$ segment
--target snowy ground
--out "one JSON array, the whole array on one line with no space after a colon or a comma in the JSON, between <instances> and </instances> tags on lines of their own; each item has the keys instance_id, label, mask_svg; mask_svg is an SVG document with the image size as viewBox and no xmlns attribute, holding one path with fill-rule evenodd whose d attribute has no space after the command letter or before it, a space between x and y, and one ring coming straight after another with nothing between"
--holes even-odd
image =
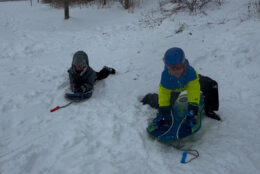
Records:
<instances>
[{"instance_id":1,"label":"snowy ground","mask_svg":"<svg viewBox=\"0 0 260 174\"><path fill-rule=\"evenodd\" d=\"M260 69L260 27L259 18L253 17L247 20L247 1L226 0L221 7L210 6L205 14L189 15L185 12L167 18L160 24L159 19L163 16L159 12L157 2L146 2L146 8L138 8L132 13L127 13L118 3L109 8L99 9L95 7L83 8L73 8L70 12L71 18L65 22L62 10L53 9L46 5L34 3L31 7L29 1L13 2L0 2L0 9L0 118L0 174L103 174L107 173L112 174L180 173L253 174L259 173L260 148L258 135L260 131ZM207 118L203 118L202 129L188 143L190 147L197 149L200 153L200 157L188 164L180 164L181 152L149 139L146 132L147 120L155 116L156 111L139 103L139 99L148 92L156 92L163 67L162 56L167 49L175 46L183 48L191 64L202 74L209 76L219 82L220 106L219 113L224 121L218 122ZM66 71L70 66L73 53L78 50L83 50L88 53L91 65L96 71L107 65L117 69L117 74L97 84L92 98L85 102L78 103L52 113L48 110L58 105L66 104L63 94L68 87L68 75ZM184 31L178 34L174 33L184 23Z\"/></svg>"}]
</instances>

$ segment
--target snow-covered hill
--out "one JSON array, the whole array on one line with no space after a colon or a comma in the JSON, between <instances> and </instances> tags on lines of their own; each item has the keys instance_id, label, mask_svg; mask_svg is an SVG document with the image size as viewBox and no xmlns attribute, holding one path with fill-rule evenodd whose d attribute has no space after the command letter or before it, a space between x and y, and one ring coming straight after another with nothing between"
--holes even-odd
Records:
<instances>
[{"instance_id":1,"label":"snow-covered hill","mask_svg":"<svg viewBox=\"0 0 260 174\"><path fill-rule=\"evenodd\" d=\"M260 69L260 26L259 19L254 17L248 18L247 1L225 0L221 7L209 6L203 14L189 15L186 11L164 19L165 15L160 13L158 1L146 2L132 14L124 10L118 3L109 8L101 9L93 6L88 8L72 8L70 12L71 18L66 22L63 18L63 10L59 10L34 2L32 7L29 1L0 3L0 123L0 174L7 174L114 174L180 173L254 174L259 173L260 148L258 135L260 131ZM200 152L200 158L186 165L180 163L181 152L149 139L146 132L147 120L155 117L156 111L139 103L139 99L149 92L156 92L163 67L162 56L167 49L176 46L183 48L191 64L201 74L209 76L219 82L220 102L219 113L224 121L220 122L207 118L203 118L202 129L187 144ZM74 104L53 113L48 112L51 108L68 103L63 97L64 91L69 88L67 70L71 64L73 53L81 49L88 53L91 66L97 71L105 65L113 67L117 70L117 74L97 83L92 98L88 101ZM184 32L176 33L180 26L184 26Z\"/></svg>"}]
</instances>

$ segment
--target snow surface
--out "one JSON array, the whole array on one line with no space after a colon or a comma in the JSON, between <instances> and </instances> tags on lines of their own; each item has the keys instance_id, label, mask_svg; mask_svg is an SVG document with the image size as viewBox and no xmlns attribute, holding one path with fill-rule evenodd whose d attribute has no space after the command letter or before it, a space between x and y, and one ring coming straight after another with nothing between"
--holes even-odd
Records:
<instances>
[{"instance_id":1,"label":"snow surface","mask_svg":"<svg viewBox=\"0 0 260 174\"><path fill-rule=\"evenodd\" d=\"M34 2L31 7L29 1L0 2L0 113L0 174L144 174L149 173L178 174L182 173L253 174L259 173L260 149L260 98L260 27L259 18L252 16L248 18L248 1L226 0L219 8L212 4L202 13L195 15L184 12L170 16L160 13L158 1L146 1L132 12L127 12L117 3L103 9L93 6L86 8L70 8L70 20L64 20L64 11ZM224 121L220 122L207 118L203 119L201 130L185 144L200 151L200 157L188 164L180 164L182 152L153 140L148 137L146 131L148 120L155 117L156 111L139 103L140 98L149 92L156 92L163 67L162 56L167 49L176 46L183 48L192 66L200 73L211 77L219 83L220 107L219 113ZM66 104L63 94L69 87L67 70L70 66L73 53L82 49L88 53L91 66L97 71L105 65L113 67L117 70L117 74L97 83L92 98L87 101L70 105L53 113L48 112L53 107ZM183 24L184 32L175 33Z\"/></svg>"}]
</instances>

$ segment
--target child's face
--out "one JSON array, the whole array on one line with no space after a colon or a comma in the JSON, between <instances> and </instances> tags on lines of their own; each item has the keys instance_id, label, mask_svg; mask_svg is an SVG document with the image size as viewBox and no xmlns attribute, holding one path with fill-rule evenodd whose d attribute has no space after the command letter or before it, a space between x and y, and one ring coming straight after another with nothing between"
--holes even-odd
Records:
<instances>
[{"instance_id":1,"label":"child's face","mask_svg":"<svg viewBox=\"0 0 260 174\"><path fill-rule=\"evenodd\" d=\"M177 65L167 66L168 71L170 75L175 76L173 77L178 78L183 74L184 68L183 64L179 64Z\"/></svg>"},{"instance_id":2,"label":"child's face","mask_svg":"<svg viewBox=\"0 0 260 174\"><path fill-rule=\"evenodd\" d=\"M75 66L77 72L82 72L84 69L84 67L80 66Z\"/></svg>"}]
</instances>

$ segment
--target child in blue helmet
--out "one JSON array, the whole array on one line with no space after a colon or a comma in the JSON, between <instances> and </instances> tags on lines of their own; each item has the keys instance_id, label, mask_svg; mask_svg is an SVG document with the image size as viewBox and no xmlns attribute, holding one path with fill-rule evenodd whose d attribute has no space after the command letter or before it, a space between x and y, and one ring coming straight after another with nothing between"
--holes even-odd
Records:
<instances>
[{"instance_id":1,"label":"child in blue helmet","mask_svg":"<svg viewBox=\"0 0 260 174\"><path fill-rule=\"evenodd\" d=\"M183 50L175 47L176 48L171 48L167 50L164 56L164 63L165 65L163 73L162 71L161 81L159 85L158 103L159 105L159 117L163 117L166 115L170 114L172 105L175 101L181 92L185 90L187 91L188 105L188 113L190 120L196 123L196 116L198 112L198 108L200 100L200 88L199 77L198 73L194 69L194 68L190 66L188 61L185 57Z\"/></svg>"},{"instance_id":2,"label":"child in blue helmet","mask_svg":"<svg viewBox=\"0 0 260 174\"><path fill-rule=\"evenodd\" d=\"M205 114L209 117L218 120L222 119L213 111L218 109L219 104L218 101L218 95L217 82L207 77L198 74L195 69L191 66L186 58L184 53L181 48L174 47L167 50L163 58L164 62L164 69L161 76L161 80L159 86L159 94L148 94L140 101L144 104L148 104L154 108L158 108L158 112L157 116L153 121L147 128L148 133L154 137L158 137L161 140L167 141L172 139L170 138L175 136L174 135L168 136L168 132L174 130L176 126L173 119L169 119L172 111L173 106L179 95L182 91L186 90L187 92L188 111L185 119L178 126L181 130L176 135L181 132L185 136L193 134L192 133L191 129L196 127L197 119L200 103L200 92L201 90L204 96Z\"/></svg>"},{"instance_id":3,"label":"child in blue helmet","mask_svg":"<svg viewBox=\"0 0 260 174\"><path fill-rule=\"evenodd\" d=\"M200 91L202 91L204 96L205 108L205 114L209 117L218 120L222 119L213 111L218 110L219 105L218 100L218 95L217 82L205 76L199 75L193 67L189 63L185 56L184 51L180 48L175 47L167 50L163 58L165 66L161 76L161 80L159 86L159 90L158 96L155 94L149 94L144 97L142 101L143 104L148 104L153 107L158 109L159 112L157 120L160 124L161 119L163 119L165 115L170 114L172 105L173 105L181 92L185 90L187 91L188 105L188 113L190 120L196 121L196 116L198 112L198 108L200 101ZM158 104L156 103L156 99L158 100Z\"/></svg>"},{"instance_id":4,"label":"child in blue helmet","mask_svg":"<svg viewBox=\"0 0 260 174\"><path fill-rule=\"evenodd\" d=\"M190 66L188 61L185 57L183 50L179 48L172 48L167 50L164 57L164 61L165 65L164 70L161 77L161 81L159 85L159 112L163 114L170 111L170 105L171 95L178 96L181 91L187 90L188 102L189 103L188 110L193 112L196 116L198 109L198 105L200 101L200 89L199 78L198 74L194 69L194 68Z\"/></svg>"}]
</instances>

